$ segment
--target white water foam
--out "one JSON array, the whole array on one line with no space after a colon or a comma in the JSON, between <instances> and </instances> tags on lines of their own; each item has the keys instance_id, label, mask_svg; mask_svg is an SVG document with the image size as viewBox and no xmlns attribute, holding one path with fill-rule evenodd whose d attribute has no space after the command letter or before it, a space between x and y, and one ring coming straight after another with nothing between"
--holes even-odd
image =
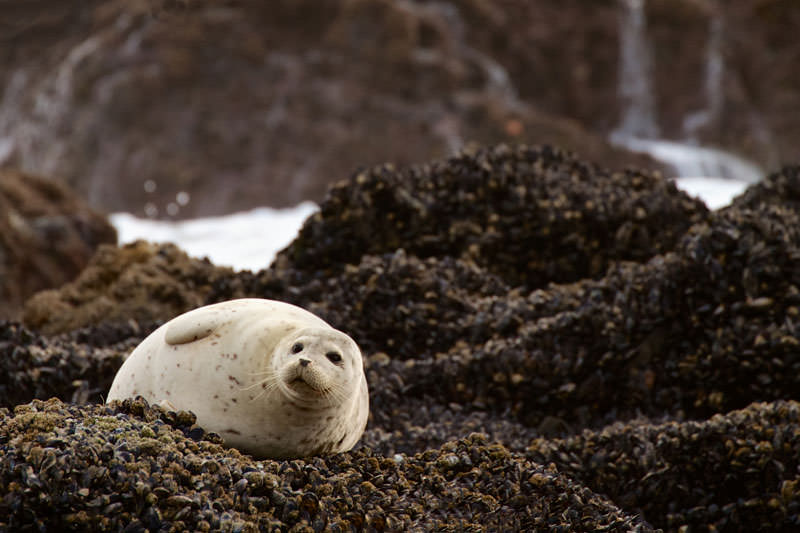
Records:
<instances>
[{"instance_id":1,"label":"white water foam","mask_svg":"<svg viewBox=\"0 0 800 533\"><path fill-rule=\"evenodd\" d=\"M207 257L216 265L256 271L268 267L277 253L294 239L306 218L319 209L313 202L305 202L295 207L288 209L259 208L226 216L202 218L182 221L166 221L138 218L127 213L117 213L110 215L110 221L117 228L119 244L124 244L141 239L153 242L173 242L190 255L197 257Z\"/></svg>"},{"instance_id":2,"label":"white water foam","mask_svg":"<svg viewBox=\"0 0 800 533\"><path fill-rule=\"evenodd\" d=\"M709 209L718 209L726 206L730 204L733 198L744 192L748 185L747 183L741 181L717 178L699 177L682 177L675 180L676 186L690 195L702 199Z\"/></svg>"},{"instance_id":3,"label":"white water foam","mask_svg":"<svg viewBox=\"0 0 800 533\"><path fill-rule=\"evenodd\" d=\"M746 185L760 181L764 176L764 171L753 162L726 151L693 145L689 143L671 141L660 139L627 138L617 140L617 144L622 145L632 151L649 154L656 159L670 165L675 171L675 177L713 177L742 182Z\"/></svg>"},{"instance_id":4,"label":"white water foam","mask_svg":"<svg viewBox=\"0 0 800 533\"><path fill-rule=\"evenodd\" d=\"M120 245L140 239L156 242L173 242L194 257L208 257L214 264L229 266L241 271L245 269L255 271L268 267L277 253L294 239L306 218L319 208L309 201L290 209L279 209L261 208L219 217L202 218L183 221L164 221L138 218L126 213L115 213L109 218L118 231ZM691 195L698 197L713 209L725 206L747 186L745 182L702 177L687 177L674 180L677 186Z\"/></svg>"}]
</instances>

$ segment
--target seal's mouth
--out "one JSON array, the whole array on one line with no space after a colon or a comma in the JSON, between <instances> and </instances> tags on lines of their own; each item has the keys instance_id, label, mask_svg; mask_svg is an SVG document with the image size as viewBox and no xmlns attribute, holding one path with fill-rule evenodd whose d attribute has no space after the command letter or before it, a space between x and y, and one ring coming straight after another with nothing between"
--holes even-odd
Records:
<instances>
[{"instance_id":1,"label":"seal's mouth","mask_svg":"<svg viewBox=\"0 0 800 533\"><path fill-rule=\"evenodd\" d=\"M312 393L318 395L323 395L328 391L318 389L314 387L304 380L302 377L298 376L293 379L289 382L290 387L304 393Z\"/></svg>"}]
</instances>

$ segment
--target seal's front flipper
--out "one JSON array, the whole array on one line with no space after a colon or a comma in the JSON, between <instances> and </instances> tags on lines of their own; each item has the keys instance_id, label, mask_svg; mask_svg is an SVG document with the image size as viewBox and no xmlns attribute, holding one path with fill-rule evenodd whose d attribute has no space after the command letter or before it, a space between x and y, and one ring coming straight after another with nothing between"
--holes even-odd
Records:
<instances>
[{"instance_id":1,"label":"seal's front flipper","mask_svg":"<svg viewBox=\"0 0 800 533\"><path fill-rule=\"evenodd\" d=\"M202 307L188 312L172 320L167 327L164 339L167 344L172 345L184 344L196 341L209 336L218 328L230 319L229 314L225 310L213 305L206 307Z\"/></svg>"}]
</instances>

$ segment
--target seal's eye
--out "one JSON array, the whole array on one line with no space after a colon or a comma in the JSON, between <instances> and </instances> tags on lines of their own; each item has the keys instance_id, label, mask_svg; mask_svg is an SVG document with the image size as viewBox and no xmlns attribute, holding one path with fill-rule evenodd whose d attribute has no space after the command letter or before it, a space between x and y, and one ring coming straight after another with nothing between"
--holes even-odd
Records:
<instances>
[{"instance_id":1,"label":"seal's eye","mask_svg":"<svg viewBox=\"0 0 800 533\"><path fill-rule=\"evenodd\" d=\"M326 356L332 363L337 364L341 362L342 361L342 357L339 353L331 351L331 352L326 353Z\"/></svg>"},{"instance_id":2,"label":"seal's eye","mask_svg":"<svg viewBox=\"0 0 800 533\"><path fill-rule=\"evenodd\" d=\"M302 351L304 348L303 344L298 342L299 343L295 343L292 347L291 350L293 354L296 354Z\"/></svg>"}]
</instances>

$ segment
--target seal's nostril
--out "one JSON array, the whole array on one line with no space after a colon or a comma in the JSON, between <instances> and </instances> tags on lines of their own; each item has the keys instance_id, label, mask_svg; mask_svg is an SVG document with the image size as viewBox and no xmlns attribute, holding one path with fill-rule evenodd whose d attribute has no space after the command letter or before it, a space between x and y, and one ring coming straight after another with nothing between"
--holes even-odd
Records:
<instances>
[{"instance_id":1,"label":"seal's nostril","mask_svg":"<svg viewBox=\"0 0 800 533\"><path fill-rule=\"evenodd\" d=\"M304 359L300 359L299 362L301 366L306 367L310 364L311 361L303 358Z\"/></svg>"}]
</instances>

